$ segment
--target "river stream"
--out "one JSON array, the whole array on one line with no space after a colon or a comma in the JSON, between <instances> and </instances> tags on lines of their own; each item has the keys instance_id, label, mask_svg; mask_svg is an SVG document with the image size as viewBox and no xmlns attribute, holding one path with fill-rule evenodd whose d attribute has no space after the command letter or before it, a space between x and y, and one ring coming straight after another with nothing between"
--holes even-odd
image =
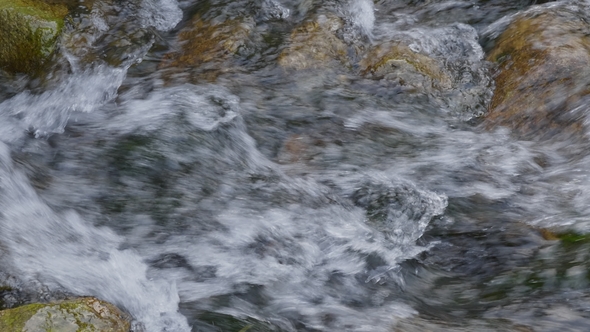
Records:
<instances>
[{"instance_id":1,"label":"river stream","mask_svg":"<svg viewBox=\"0 0 590 332\"><path fill-rule=\"evenodd\" d=\"M59 59L46 78L0 77L0 283L12 287L0 295L5 306L88 294L116 304L134 317L134 331L498 331L584 331L590 327L589 242L549 241L543 237L543 228L586 234L590 231L590 150L587 140L563 135L543 140L521 140L502 127L487 130L479 125L493 93L492 64L484 60L485 49L504 19L537 3L533 1L475 0L396 1L225 0L144 0L122 1L83 1L60 41ZM316 13L335 13L346 20L340 36L350 45L375 45L394 38L445 63L455 85L440 94L406 90L389 81L360 77L354 68L339 66L287 72L276 63L292 28ZM209 79L183 79L160 65L166 54L179 47L176 37L195 12L216 20L252 16L255 32L267 37L252 40L241 63Z\"/></svg>"}]
</instances>

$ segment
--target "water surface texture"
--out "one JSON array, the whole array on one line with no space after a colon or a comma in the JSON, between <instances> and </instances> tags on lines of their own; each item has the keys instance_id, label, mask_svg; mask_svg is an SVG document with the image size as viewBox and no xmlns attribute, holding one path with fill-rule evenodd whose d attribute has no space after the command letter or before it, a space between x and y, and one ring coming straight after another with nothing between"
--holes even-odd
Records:
<instances>
[{"instance_id":1,"label":"water surface texture","mask_svg":"<svg viewBox=\"0 0 590 332\"><path fill-rule=\"evenodd\" d=\"M558 6L562 2L457 0L418 1L314 0L144 0L122 1L81 1L60 41L58 59L45 78L3 75L0 79L0 285L11 286L11 291L0 290L4 307L71 296L94 296L116 304L134 317L134 331L171 331L582 331L590 329L590 244L582 234L590 232L590 154L587 139L573 136L524 141L501 126L490 130L479 126L493 94L493 65L485 60L485 50L514 14L535 6ZM194 15L216 22L243 21L251 33L232 60L217 58L202 65L177 70L163 64L184 46L178 37ZM392 79L361 75L357 57L366 50L394 40L440 64L444 75L438 88L413 76ZM280 65L294 29L310 20L329 25L333 16L341 20L336 33L352 63L334 61L311 68L295 69ZM560 241L548 240L544 230L573 234ZM573 6L587 6L584 1L569 1Z\"/></svg>"}]
</instances>

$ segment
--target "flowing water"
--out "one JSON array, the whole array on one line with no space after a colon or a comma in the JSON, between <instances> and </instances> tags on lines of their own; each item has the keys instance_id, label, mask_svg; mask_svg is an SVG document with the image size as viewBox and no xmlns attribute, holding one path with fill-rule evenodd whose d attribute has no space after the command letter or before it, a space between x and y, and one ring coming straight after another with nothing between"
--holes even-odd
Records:
<instances>
[{"instance_id":1,"label":"flowing water","mask_svg":"<svg viewBox=\"0 0 590 332\"><path fill-rule=\"evenodd\" d=\"M590 327L589 246L584 240L548 241L541 236L543 227L586 234L590 229L590 153L586 139L561 136L541 141L521 141L504 128L485 130L478 125L493 92L492 65L484 60L484 49L510 15L534 5L536 1L472 0L409 1L215 0L147 0L81 2L62 38L56 66L44 78L0 77L0 284L12 287L0 292L3 306L72 296L92 295L119 305L133 316L135 331L386 331L401 330L584 331ZM453 83L449 90L430 92L407 90L389 81L361 78L353 68L337 67L286 73L276 63L292 28L314 13L333 12L346 19L341 38L354 45L372 45L395 39L444 63ZM216 20L242 16L254 17L255 32L267 38L254 39L240 68L229 68L213 80L170 80L160 62L167 52L178 47L174 37L196 11ZM584 120L588 112L578 109Z\"/></svg>"}]
</instances>

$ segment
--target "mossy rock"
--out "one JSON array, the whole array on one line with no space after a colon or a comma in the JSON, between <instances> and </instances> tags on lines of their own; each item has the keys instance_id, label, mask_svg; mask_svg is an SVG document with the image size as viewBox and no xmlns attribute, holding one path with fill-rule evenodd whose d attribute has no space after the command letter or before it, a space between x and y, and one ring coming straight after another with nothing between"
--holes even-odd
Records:
<instances>
[{"instance_id":1,"label":"mossy rock","mask_svg":"<svg viewBox=\"0 0 590 332\"><path fill-rule=\"evenodd\" d=\"M289 44L280 54L278 60L279 65L284 68L298 70L323 68L328 67L332 61L337 61L346 66L350 66L347 54L347 45L336 35L337 31L343 27L343 20L335 15L331 14L323 14L305 22L294 30L290 35Z\"/></svg>"},{"instance_id":2,"label":"mossy rock","mask_svg":"<svg viewBox=\"0 0 590 332\"><path fill-rule=\"evenodd\" d=\"M581 102L581 98L590 93L590 26L581 13L569 7L534 8L519 15L495 41L495 45L486 58L490 61L498 64L498 71L495 77L496 88L490 106L489 113L485 119L488 129L498 125L509 127L517 134L524 137L546 137L559 132L581 132L583 124L579 116L572 112Z\"/></svg>"},{"instance_id":3,"label":"mossy rock","mask_svg":"<svg viewBox=\"0 0 590 332\"><path fill-rule=\"evenodd\" d=\"M104 302L92 297L88 297L47 304L31 304L11 309L0 311L0 331L7 332L20 332L30 331L41 332L45 331L58 332L128 332L130 328L129 317L111 304Z\"/></svg>"},{"instance_id":4,"label":"mossy rock","mask_svg":"<svg viewBox=\"0 0 590 332\"><path fill-rule=\"evenodd\" d=\"M540 230L541 237L548 241L560 241L565 246L586 245L590 243L590 234L586 234L573 231L555 231L548 229L544 228Z\"/></svg>"},{"instance_id":5,"label":"mossy rock","mask_svg":"<svg viewBox=\"0 0 590 332\"><path fill-rule=\"evenodd\" d=\"M13 73L19 72L32 74L39 70L55 50L56 41L64 24L64 19L68 12L67 6L59 4L49 4L44 1L36 0L0 0L0 68Z\"/></svg>"},{"instance_id":6,"label":"mossy rock","mask_svg":"<svg viewBox=\"0 0 590 332\"><path fill-rule=\"evenodd\" d=\"M249 42L249 38L255 26L254 20L249 17L230 19L220 23L209 20L203 20L200 15L195 15L187 25L178 34L179 50L166 54L160 68L168 68L171 74L182 74L188 71L197 76L213 80L226 69L221 63L240 53L242 49L246 47Z\"/></svg>"},{"instance_id":7,"label":"mossy rock","mask_svg":"<svg viewBox=\"0 0 590 332\"><path fill-rule=\"evenodd\" d=\"M377 46L371 49L360 62L360 66L361 74L367 78L394 80L398 81L400 85L418 89L420 90L433 88L444 89L450 89L452 86L452 79L439 62L438 60L423 54L414 51L409 47L399 42L389 42Z\"/></svg>"}]
</instances>

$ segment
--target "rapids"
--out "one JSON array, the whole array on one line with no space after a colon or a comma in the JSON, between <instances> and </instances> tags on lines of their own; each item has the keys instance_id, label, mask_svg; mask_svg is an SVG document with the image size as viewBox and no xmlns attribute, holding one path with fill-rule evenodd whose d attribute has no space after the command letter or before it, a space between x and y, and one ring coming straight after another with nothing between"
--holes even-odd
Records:
<instances>
[{"instance_id":1,"label":"rapids","mask_svg":"<svg viewBox=\"0 0 590 332\"><path fill-rule=\"evenodd\" d=\"M588 142L570 136L541 141L519 140L505 128L487 131L478 126L493 93L492 65L484 60L484 49L514 13L534 5L536 1L476 0L397 1L226 0L95 0L91 11L81 7L60 40L60 55L55 68L42 79L0 76L0 284L14 289L1 294L4 306L76 295L92 295L115 304L135 317L134 331L300 331L487 330L585 330L590 326L589 255L586 241L563 245L543 239L538 230L545 228L590 233L590 178ZM453 87L428 94L406 91L388 81L363 78L345 67L287 73L275 63L291 29L315 12L334 12L346 19L341 38L352 44L369 45L395 39L444 63ZM204 12L218 20L246 15L255 18L255 32L268 37L253 41L244 65L211 81L175 82L159 64L167 52L178 47L175 37L194 12ZM577 110L587 123L588 110Z\"/></svg>"}]
</instances>

